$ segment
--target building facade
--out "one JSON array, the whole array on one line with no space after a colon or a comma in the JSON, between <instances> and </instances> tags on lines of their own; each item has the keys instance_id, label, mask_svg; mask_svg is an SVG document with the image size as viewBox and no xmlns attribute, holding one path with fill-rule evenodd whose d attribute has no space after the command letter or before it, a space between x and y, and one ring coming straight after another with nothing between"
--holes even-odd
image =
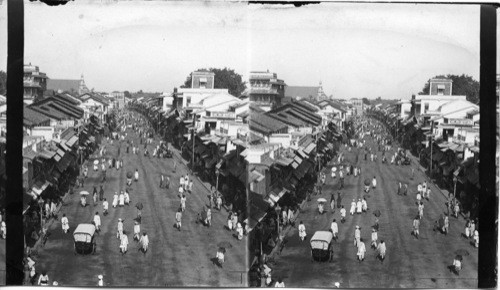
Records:
<instances>
[{"instance_id":1,"label":"building facade","mask_svg":"<svg viewBox=\"0 0 500 290\"><path fill-rule=\"evenodd\" d=\"M213 72L201 70L200 71L196 71L191 73L191 88L196 89L198 88L203 89L214 89L215 74Z\"/></svg>"},{"instance_id":2,"label":"building facade","mask_svg":"<svg viewBox=\"0 0 500 290\"><path fill-rule=\"evenodd\" d=\"M268 111L276 107L280 106L285 95L285 87L286 85L284 81L277 78L277 74L268 72L254 71L250 72L249 83L250 87L246 94L249 98L250 102L257 105L263 109Z\"/></svg>"},{"instance_id":3,"label":"building facade","mask_svg":"<svg viewBox=\"0 0 500 290\"><path fill-rule=\"evenodd\" d=\"M42 98L44 93L47 89L47 80L48 78L45 73L41 72L40 71L38 66L31 65L32 64L24 65L24 73L23 84L24 90L23 95L24 103L29 104L33 103L35 99Z\"/></svg>"}]
</instances>

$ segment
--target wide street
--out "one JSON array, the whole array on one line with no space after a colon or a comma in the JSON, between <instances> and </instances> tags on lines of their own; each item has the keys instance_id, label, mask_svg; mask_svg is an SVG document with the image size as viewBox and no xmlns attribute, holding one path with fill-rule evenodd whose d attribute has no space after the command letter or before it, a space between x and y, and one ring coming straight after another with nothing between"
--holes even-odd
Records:
<instances>
[{"instance_id":1,"label":"wide street","mask_svg":"<svg viewBox=\"0 0 500 290\"><path fill-rule=\"evenodd\" d=\"M223 208L221 213L213 209L211 228L196 223L197 214L207 202L208 189L195 177L192 195L187 194L186 210L183 214L181 232L174 228L176 211L181 204L178 196L179 176L187 174L187 167L179 160L177 152L172 159L147 158L143 154L143 145L139 146L141 154L126 153L126 143L121 144L121 156L124 162L124 169L107 169L107 180L104 187L105 195L110 204L108 216L102 216L102 201L94 208L91 195L87 199L90 203L84 209L80 204L80 191L85 190L91 193L95 184L99 190L101 171L94 172L91 165L93 159L89 159L89 177L85 181L84 188L76 189L73 195L67 197L59 213L59 219L64 212L68 217L71 231L67 234L62 233L60 220L53 223L49 229L52 234L44 248L40 248L37 260L37 270L46 269L51 281L57 281L60 286L96 286L99 274L103 274L105 286L168 286L172 287L189 286L217 286L240 287L246 285L246 276L240 274L248 272L245 265L246 239L239 241L225 228L228 213ZM95 255L74 255L72 232L79 223L90 223L96 211L100 212L102 223L102 231L97 237L97 251ZM133 239L133 222L137 211L134 205L138 202L143 203L141 231L147 231L150 242L147 254L139 253L137 244ZM127 171L134 172L137 167L140 175L139 181L132 184L131 201L130 206L112 208L113 193L125 189ZM116 237L118 218L124 219L124 230L129 239L129 250L124 256L119 251L119 241ZM231 244L226 253L226 261L221 269L212 263L218 249L217 244L226 240ZM120 141L103 141L102 145L106 145L108 156L116 156ZM159 188L159 181L161 172L171 177L171 185L169 190ZM139 144L139 138L131 129L127 129L128 136L135 144ZM159 141L155 140L149 147L150 154ZM177 160L177 171L173 172L174 160Z\"/></svg>"},{"instance_id":2,"label":"wide street","mask_svg":"<svg viewBox=\"0 0 500 290\"><path fill-rule=\"evenodd\" d=\"M342 203L347 211L346 223L340 223L340 212L337 208L333 214L328 203L326 207L327 213L320 215L317 209L317 198L323 197L330 201L330 195L333 191L336 197L339 179L332 179L330 175L330 166L326 168L327 178L322 195L313 196L312 200L306 203L298 217L297 224L301 219L306 226L307 238L303 243L299 239L297 227L291 229L287 234L288 242L280 255L274 255L274 263L270 263L273 279L281 276L287 287L334 287L335 282L339 282L341 288L386 287L453 288L473 288L477 286L478 251L461 235L464 230L465 221L462 216L450 218L450 231L447 236L433 229L434 222L441 214L446 212L445 198L434 185L430 186L432 192L429 201L424 201L424 216L421 222L419 240L410 234L412 230L412 221L417 214L416 198L417 184L426 180L425 174L413 162L411 166L400 166L388 164L382 164L380 151L378 161L364 160L364 149L354 149L350 152L343 145L341 151L345 156L345 162L360 166L363 173L359 177L345 176L345 187L342 191ZM335 217L339 225L339 242L333 242L333 262L312 262L309 239L317 230L329 230L331 222ZM351 216L349 212L351 200L364 197L364 181L367 177L371 180L375 175L377 180L377 189L371 189L367 201L369 209L367 213ZM378 240L385 240L387 251L386 258L382 265L376 257L376 251L370 248L371 236L371 227L375 222L374 210L380 210ZM361 226L361 237L365 242L367 250L364 262L358 262L356 254L358 249L353 244L355 225ZM463 268L458 277L447 268L453 261L456 250L464 249L470 254L463 257ZM397 196L397 185L400 181L409 183L409 196ZM377 150L371 137L365 136L366 144ZM415 168L415 179L411 179L411 167Z\"/></svg>"}]
</instances>

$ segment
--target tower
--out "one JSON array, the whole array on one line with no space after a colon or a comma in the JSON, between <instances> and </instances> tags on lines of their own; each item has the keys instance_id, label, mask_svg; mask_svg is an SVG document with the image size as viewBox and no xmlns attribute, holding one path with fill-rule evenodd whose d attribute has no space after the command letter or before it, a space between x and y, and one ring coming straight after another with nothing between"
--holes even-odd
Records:
<instances>
[{"instance_id":1,"label":"tower","mask_svg":"<svg viewBox=\"0 0 500 290\"><path fill-rule=\"evenodd\" d=\"M88 92L89 91L85 84L84 77L82 73L80 81L78 94L81 95Z\"/></svg>"}]
</instances>

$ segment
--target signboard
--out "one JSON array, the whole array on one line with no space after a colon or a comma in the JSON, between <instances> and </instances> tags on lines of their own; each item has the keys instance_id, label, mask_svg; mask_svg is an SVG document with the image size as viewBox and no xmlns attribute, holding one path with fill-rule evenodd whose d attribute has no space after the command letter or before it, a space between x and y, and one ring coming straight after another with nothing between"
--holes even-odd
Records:
<instances>
[{"instance_id":1,"label":"signboard","mask_svg":"<svg viewBox=\"0 0 500 290\"><path fill-rule=\"evenodd\" d=\"M472 119L462 119L452 118L448 118L447 121L448 121L447 124L461 126L473 126L473 124L474 124Z\"/></svg>"}]
</instances>

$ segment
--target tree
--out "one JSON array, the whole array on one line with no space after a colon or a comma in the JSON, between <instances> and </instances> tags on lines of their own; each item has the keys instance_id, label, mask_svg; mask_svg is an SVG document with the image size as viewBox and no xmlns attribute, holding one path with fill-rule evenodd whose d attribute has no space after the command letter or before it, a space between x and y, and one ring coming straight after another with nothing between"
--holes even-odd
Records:
<instances>
[{"instance_id":1,"label":"tree","mask_svg":"<svg viewBox=\"0 0 500 290\"><path fill-rule=\"evenodd\" d=\"M211 68L207 69L197 69L202 70L213 72L215 74L214 79L214 88L227 88L230 94L234 96L239 97L245 89L245 82L242 81L242 75L238 74L233 70L228 68L221 69L215 68ZM191 84L192 80L191 74L187 76L185 83L180 88L191 88Z\"/></svg>"},{"instance_id":2,"label":"tree","mask_svg":"<svg viewBox=\"0 0 500 290\"><path fill-rule=\"evenodd\" d=\"M124 91L124 96L130 99L131 97L131 95L129 91Z\"/></svg>"},{"instance_id":3,"label":"tree","mask_svg":"<svg viewBox=\"0 0 500 290\"><path fill-rule=\"evenodd\" d=\"M369 100L365 97L366 98L362 98L363 104L368 105L370 105L371 104Z\"/></svg>"},{"instance_id":4,"label":"tree","mask_svg":"<svg viewBox=\"0 0 500 290\"><path fill-rule=\"evenodd\" d=\"M2 71L0 71L0 95L6 95L7 81L7 77L6 72Z\"/></svg>"},{"instance_id":5,"label":"tree","mask_svg":"<svg viewBox=\"0 0 500 290\"><path fill-rule=\"evenodd\" d=\"M480 86L479 82L475 80L470 76L464 74L460 75L454 75L448 74L447 76L441 75L433 77L436 78L445 78L453 80L452 87L452 95L465 95L467 100L475 104L479 104L479 90ZM424 86L421 92L419 92L419 95L428 95L429 92L430 78Z\"/></svg>"}]
</instances>

